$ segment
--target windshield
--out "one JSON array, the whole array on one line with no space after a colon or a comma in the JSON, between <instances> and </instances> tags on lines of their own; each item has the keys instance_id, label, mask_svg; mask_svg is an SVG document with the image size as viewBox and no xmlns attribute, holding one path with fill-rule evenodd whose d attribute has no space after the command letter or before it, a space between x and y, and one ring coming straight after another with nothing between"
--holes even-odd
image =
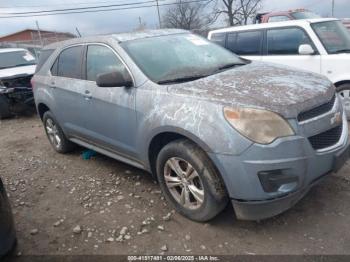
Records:
<instances>
[{"instance_id":1,"label":"windshield","mask_svg":"<svg viewBox=\"0 0 350 262\"><path fill-rule=\"evenodd\" d=\"M320 18L320 16L314 13L310 12L295 12L291 14L294 18L298 20L301 19L307 19Z\"/></svg>"},{"instance_id":2,"label":"windshield","mask_svg":"<svg viewBox=\"0 0 350 262\"><path fill-rule=\"evenodd\" d=\"M159 84L178 80L189 81L217 73L221 70L227 69L239 65L248 63L222 47L210 42L203 38L192 34L177 34L175 35L170 35L129 41L122 43L122 46L144 73L153 81Z\"/></svg>"},{"instance_id":3,"label":"windshield","mask_svg":"<svg viewBox=\"0 0 350 262\"><path fill-rule=\"evenodd\" d=\"M11 68L21 66L31 65L35 65L36 61L32 54L28 51L22 50L24 51L4 52L0 52L0 69Z\"/></svg>"},{"instance_id":4,"label":"windshield","mask_svg":"<svg viewBox=\"0 0 350 262\"><path fill-rule=\"evenodd\" d=\"M329 21L325 22L316 23L312 24L312 28L316 33L329 54L332 54L346 52L350 52L350 34L348 31L340 21Z\"/></svg>"}]
</instances>

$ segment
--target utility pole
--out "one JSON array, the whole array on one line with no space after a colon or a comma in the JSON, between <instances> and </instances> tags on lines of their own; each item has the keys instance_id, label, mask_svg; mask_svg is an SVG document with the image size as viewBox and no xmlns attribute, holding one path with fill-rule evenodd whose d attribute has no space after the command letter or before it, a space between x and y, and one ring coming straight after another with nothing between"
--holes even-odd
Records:
<instances>
[{"instance_id":1,"label":"utility pole","mask_svg":"<svg viewBox=\"0 0 350 262\"><path fill-rule=\"evenodd\" d=\"M158 15L159 24L159 28L162 28L161 19L159 7L159 0L156 0L156 3Z\"/></svg>"},{"instance_id":2,"label":"utility pole","mask_svg":"<svg viewBox=\"0 0 350 262\"><path fill-rule=\"evenodd\" d=\"M81 37L81 34L78 28L79 27L76 27L76 31L79 37Z\"/></svg>"},{"instance_id":3,"label":"utility pole","mask_svg":"<svg viewBox=\"0 0 350 262\"><path fill-rule=\"evenodd\" d=\"M43 41L41 35L41 31L40 30L38 21L36 19L36 24L39 38L41 46L43 47Z\"/></svg>"},{"instance_id":4,"label":"utility pole","mask_svg":"<svg viewBox=\"0 0 350 262\"><path fill-rule=\"evenodd\" d=\"M332 0L332 17L334 17L335 1L336 0Z\"/></svg>"}]
</instances>

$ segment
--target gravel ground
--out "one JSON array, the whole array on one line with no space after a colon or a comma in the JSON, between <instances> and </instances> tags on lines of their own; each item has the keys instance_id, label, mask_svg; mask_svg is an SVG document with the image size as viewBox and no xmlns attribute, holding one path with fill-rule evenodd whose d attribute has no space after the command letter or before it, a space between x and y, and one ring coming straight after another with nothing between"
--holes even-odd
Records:
<instances>
[{"instance_id":1,"label":"gravel ground","mask_svg":"<svg viewBox=\"0 0 350 262\"><path fill-rule=\"evenodd\" d=\"M12 203L18 235L18 245L17 252L27 255L92 254L181 254L214 254L218 255L241 254L350 254L350 167L348 163L338 174L333 174L311 190L308 195L292 209L277 217L259 222L237 221L230 206L221 214L209 223L198 223L190 221L176 213L167 205L158 187L147 173L107 157L100 155L84 161L81 156L83 148L65 156L54 152L46 137L40 120L36 117L22 117L0 122L0 173L6 185Z\"/></svg>"}]
</instances>

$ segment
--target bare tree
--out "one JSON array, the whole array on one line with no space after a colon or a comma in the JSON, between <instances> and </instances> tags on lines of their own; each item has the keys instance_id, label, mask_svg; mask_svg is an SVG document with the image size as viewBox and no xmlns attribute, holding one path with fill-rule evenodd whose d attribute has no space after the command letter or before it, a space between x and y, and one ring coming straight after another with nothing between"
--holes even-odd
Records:
<instances>
[{"instance_id":1,"label":"bare tree","mask_svg":"<svg viewBox=\"0 0 350 262\"><path fill-rule=\"evenodd\" d=\"M198 2L194 3L182 2L181 0L177 0L176 4L172 7L168 9L164 15L163 14L162 21L164 26L170 28L176 28L188 30L200 30L204 28L210 23L204 14L204 7L206 6Z\"/></svg>"},{"instance_id":2,"label":"bare tree","mask_svg":"<svg viewBox=\"0 0 350 262\"><path fill-rule=\"evenodd\" d=\"M227 15L228 25L233 26L239 24L247 24L248 20L254 16L261 7L262 0L217 0L215 5L213 21L216 21L219 16L223 14Z\"/></svg>"},{"instance_id":3,"label":"bare tree","mask_svg":"<svg viewBox=\"0 0 350 262\"><path fill-rule=\"evenodd\" d=\"M261 4L262 0L239 0L240 12L241 15L243 20L242 20L241 24L243 23L245 26L247 23L249 18L253 18L261 7Z\"/></svg>"}]
</instances>

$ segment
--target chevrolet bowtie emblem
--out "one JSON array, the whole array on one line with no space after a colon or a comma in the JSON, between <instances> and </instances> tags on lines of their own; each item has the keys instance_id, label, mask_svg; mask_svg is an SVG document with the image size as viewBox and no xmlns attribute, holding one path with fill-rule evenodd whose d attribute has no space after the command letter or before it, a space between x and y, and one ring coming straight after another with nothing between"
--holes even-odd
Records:
<instances>
[{"instance_id":1,"label":"chevrolet bowtie emblem","mask_svg":"<svg viewBox=\"0 0 350 262\"><path fill-rule=\"evenodd\" d=\"M332 117L330 121L331 121L331 125L337 124L337 125L341 123L342 121L341 113L340 112L336 112L338 113L335 113L333 117Z\"/></svg>"}]
</instances>

